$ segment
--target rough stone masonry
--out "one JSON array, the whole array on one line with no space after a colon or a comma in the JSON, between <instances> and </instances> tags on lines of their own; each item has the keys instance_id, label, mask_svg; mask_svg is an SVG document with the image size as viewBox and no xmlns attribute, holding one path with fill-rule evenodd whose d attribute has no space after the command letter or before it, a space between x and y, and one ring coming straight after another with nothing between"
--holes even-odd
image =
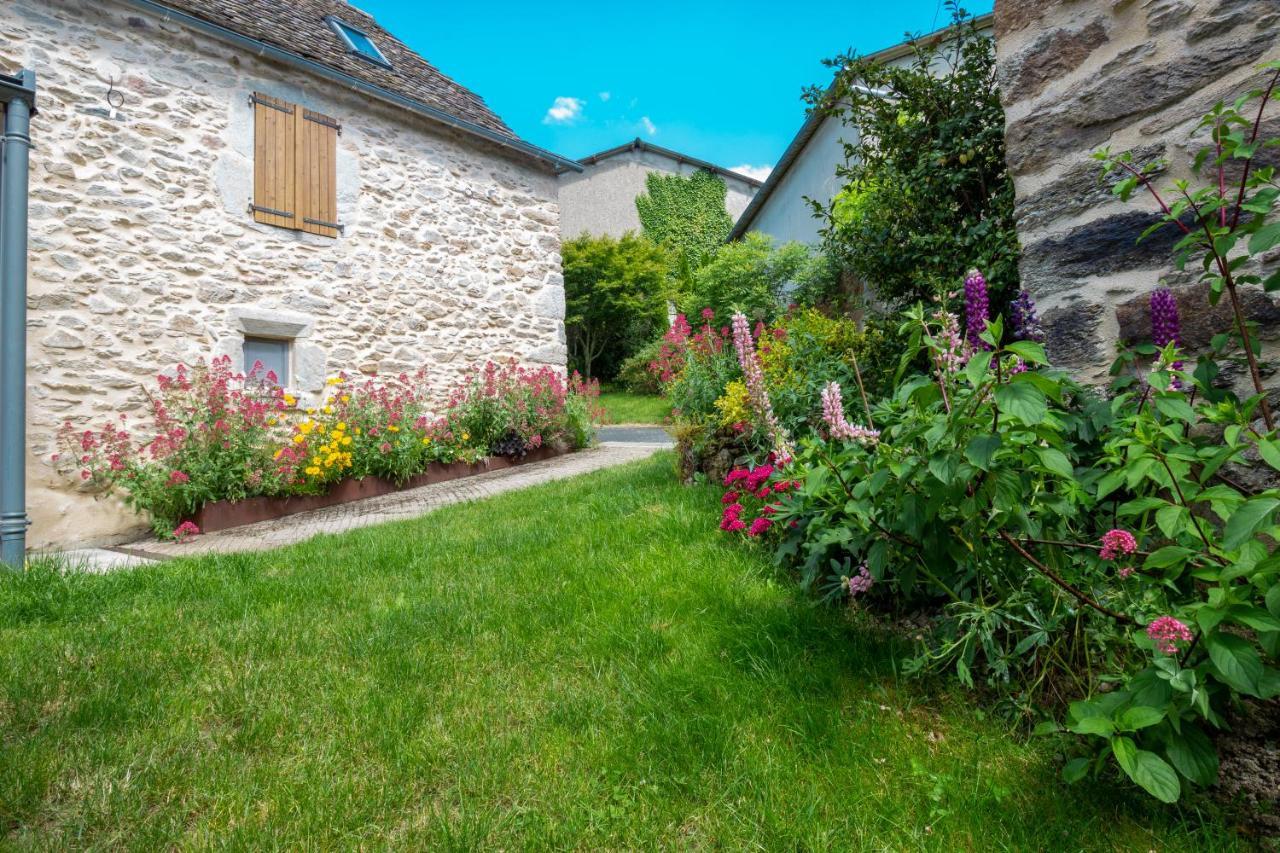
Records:
<instances>
[{"instance_id":1,"label":"rough stone masonry","mask_svg":"<svg viewBox=\"0 0 1280 853\"><path fill-rule=\"evenodd\" d=\"M98 423L118 412L139 413L158 372L200 357L227 354L239 362L245 334L287 333L293 342L294 383L300 392L316 392L339 369L388 374L425 366L441 392L479 359L514 357L526 363L564 365L563 297L556 183L551 171L311 77L290 71L115 2L68 0L5 0L0 18L0 66L36 68L40 89L30 203L29 392L29 489L33 547L119 541L143 523L118 503L81 492L49 464L56 430L63 421ZM247 211L253 175L253 117L247 96L258 90L342 119L338 142L338 209L346 234L334 239L256 224Z\"/></svg>"},{"instance_id":2,"label":"rough stone masonry","mask_svg":"<svg viewBox=\"0 0 1280 853\"><path fill-rule=\"evenodd\" d=\"M1195 152L1207 142L1207 131L1196 129L1200 118L1220 100L1229 101L1262 82L1258 64L1280 58L1280 0L996 0L995 15L999 80L1005 107L1007 156L1016 187L1018 228L1022 244L1021 277L1042 310L1053 361L1093 381L1103 380L1120 344L1149 340L1148 293L1164 280L1178 296L1185 346L1203 348L1213 335L1231 328L1226 301L1210 309L1205 288L1196 283L1198 269L1175 270L1171 248L1181 233L1171 226L1140 243L1138 237L1157 217L1158 208L1145 192L1125 204L1115 199L1090 154L1108 145L1114 153L1129 151L1142 163L1165 157L1169 164L1157 185L1185 177L1198 187L1205 179L1191 175ZM1265 355L1274 363L1280 335L1280 306L1269 296L1254 288L1242 296L1250 317L1261 324ZM1269 129L1280 137L1280 105L1272 105Z\"/></svg>"}]
</instances>

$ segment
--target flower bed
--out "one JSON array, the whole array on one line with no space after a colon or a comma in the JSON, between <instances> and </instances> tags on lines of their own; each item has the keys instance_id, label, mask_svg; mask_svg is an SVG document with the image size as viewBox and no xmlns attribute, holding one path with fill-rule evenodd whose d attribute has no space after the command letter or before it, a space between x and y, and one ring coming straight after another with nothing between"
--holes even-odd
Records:
<instances>
[{"instance_id":1,"label":"flower bed","mask_svg":"<svg viewBox=\"0 0 1280 853\"><path fill-rule=\"evenodd\" d=\"M64 425L55 464L96 489L121 491L129 505L150 516L157 536L185 537L199 533L197 520L205 506L265 498L286 505L303 497L329 499L335 488L344 494L355 488L343 482L386 482L399 487L452 463L477 464L489 457L518 461L545 448L578 448L591 443L598 420L598 386L545 367L536 369L490 362L472 371L441 404L432 401L425 371L386 378L353 379L345 373L329 378L326 395L313 406L305 407L256 364L248 375L234 372L226 357L157 377L157 391L148 394L151 422L133 429L125 415L95 431Z\"/></svg>"},{"instance_id":2,"label":"flower bed","mask_svg":"<svg viewBox=\"0 0 1280 853\"><path fill-rule=\"evenodd\" d=\"M571 451L566 447L545 445L527 453L523 458L491 456L478 461L431 462L421 473L412 476L402 483L375 474L361 479L348 478L338 481L328 492L312 495L260 496L237 500L221 500L203 504L189 521L203 534L388 494L504 469L518 465L550 459Z\"/></svg>"}]
</instances>

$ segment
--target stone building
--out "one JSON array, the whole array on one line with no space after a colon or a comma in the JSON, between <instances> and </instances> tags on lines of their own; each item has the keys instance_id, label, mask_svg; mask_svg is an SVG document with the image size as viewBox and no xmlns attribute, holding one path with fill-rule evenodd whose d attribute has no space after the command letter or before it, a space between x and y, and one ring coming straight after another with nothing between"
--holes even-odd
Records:
<instances>
[{"instance_id":1,"label":"stone building","mask_svg":"<svg viewBox=\"0 0 1280 853\"><path fill-rule=\"evenodd\" d=\"M425 366L441 391L479 359L513 357L530 364L565 365L557 173L581 167L521 140L473 93L450 80L345 0L4 0L0 21L0 68L36 70L39 88L30 194L28 487L33 548L120 539L141 524L115 501L94 499L60 477L48 462L59 424L99 422L116 412L138 412L157 372L203 357L228 354L237 365L260 358L301 395L317 393L334 372L392 373Z\"/></svg>"},{"instance_id":2,"label":"stone building","mask_svg":"<svg viewBox=\"0 0 1280 853\"><path fill-rule=\"evenodd\" d=\"M566 239L583 234L620 236L627 231L640 231L641 226L634 199L646 191L646 179L649 173L688 175L698 171L709 171L721 178L726 186L726 209L735 220L748 205L762 184L758 180L699 159L637 139L630 142L582 159L583 172L579 173L563 173L560 180L561 227Z\"/></svg>"},{"instance_id":3,"label":"stone building","mask_svg":"<svg viewBox=\"0 0 1280 853\"><path fill-rule=\"evenodd\" d=\"M1259 64L1280 58L1280 4L1273 0L1080 0L1068 4L997 0L995 12L999 80L1005 107L1007 156L1017 193L1017 222L1022 245L1021 280L1041 307L1054 363L1099 381L1116 355L1116 343L1149 340L1148 293L1164 279L1177 295L1183 319L1183 344L1195 350L1232 325L1225 301L1212 310L1193 264L1184 273L1175 270L1171 249L1181 233L1168 226L1141 243L1137 239L1157 218L1157 205L1142 192L1127 204L1115 199L1091 153L1108 146L1115 153L1132 151L1137 162L1168 161L1159 186L1184 178L1201 187L1213 176L1191 174L1195 152L1208 142L1207 131L1198 128L1199 119L1220 100L1230 102L1264 80ZM1280 330L1280 308L1273 299L1256 288L1246 288L1241 295L1248 314L1262 325L1265 354L1274 361L1274 339ZM1280 136L1280 110L1273 105L1265 135Z\"/></svg>"}]
</instances>

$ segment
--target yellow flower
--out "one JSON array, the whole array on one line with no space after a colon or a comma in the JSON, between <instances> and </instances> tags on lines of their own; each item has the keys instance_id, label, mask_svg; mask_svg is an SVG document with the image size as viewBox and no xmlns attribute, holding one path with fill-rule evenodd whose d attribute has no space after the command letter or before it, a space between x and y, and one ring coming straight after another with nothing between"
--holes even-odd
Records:
<instances>
[{"instance_id":1,"label":"yellow flower","mask_svg":"<svg viewBox=\"0 0 1280 853\"><path fill-rule=\"evenodd\" d=\"M275 425L277 422L276 418L272 417L268 417L266 421L267 425Z\"/></svg>"},{"instance_id":2,"label":"yellow flower","mask_svg":"<svg viewBox=\"0 0 1280 853\"><path fill-rule=\"evenodd\" d=\"M350 399L349 395L344 394L339 398L342 403L347 403Z\"/></svg>"},{"instance_id":3,"label":"yellow flower","mask_svg":"<svg viewBox=\"0 0 1280 853\"><path fill-rule=\"evenodd\" d=\"M327 385L332 386L342 384L343 380L341 377L332 377L327 380Z\"/></svg>"},{"instance_id":4,"label":"yellow flower","mask_svg":"<svg viewBox=\"0 0 1280 853\"><path fill-rule=\"evenodd\" d=\"M283 449L282 449L275 451L274 457L275 459L279 459L283 454Z\"/></svg>"},{"instance_id":5,"label":"yellow flower","mask_svg":"<svg viewBox=\"0 0 1280 853\"><path fill-rule=\"evenodd\" d=\"M305 440L305 436L298 434L293 437L293 443L298 444L302 444Z\"/></svg>"},{"instance_id":6,"label":"yellow flower","mask_svg":"<svg viewBox=\"0 0 1280 853\"><path fill-rule=\"evenodd\" d=\"M314 415L316 411L317 410L313 407L308 407L305 412L309 415Z\"/></svg>"},{"instance_id":7,"label":"yellow flower","mask_svg":"<svg viewBox=\"0 0 1280 853\"><path fill-rule=\"evenodd\" d=\"M311 461L312 465L317 465L321 463L321 459L318 455L312 457Z\"/></svg>"},{"instance_id":8,"label":"yellow flower","mask_svg":"<svg viewBox=\"0 0 1280 853\"><path fill-rule=\"evenodd\" d=\"M470 437L468 432L463 432L461 437L463 441L467 441Z\"/></svg>"},{"instance_id":9,"label":"yellow flower","mask_svg":"<svg viewBox=\"0 0 1280 853\"><path fill-rule=\"evenodd\" d=\"M309 434L313 429L315 425L312 421L308 420L301 423L298 428L303 435Z\"/></svg>"},{"instance_id":10,"label":"yellow flower","mask_svg":"<svg viewBox=\"0 0 1280 853\"><path fill-rule=\"evenodd\" d=\"M386 429L391 432L399 432L399 427L393 424L389 424Z\"/></svg>"},{"instance_id":11,"label":"yellow flower","mask_svg":"<svg viewBox=\"0 0 1280 853\"><path fill-rule=\"evenodd\" d=\"M347 427L346 423L340 420L335 426L335 431L341 431L346 429Z\"/></svg>"},{"instance_id":12,"label":"yellow flower","mask_svg":"<svg viewBox=\"0 0 1280 853\"><path fill-rule=\"evenodd\" d=\"M296 398L288 393L283 396L283 402L286 404L284 405L292 407L296 404Z\"/></svg>"},{"instance_id":13,"label":"yellow flower","mask_svg":"<svg viewBox=\"0 0 1280 853\"><path fill-rule=\"evenodd\" d=\"M343 446L349 446L352 442L351 437L347 436L343 436L342 440L341 442Z\"/></svg>"},{"instance_id":14,"label":"yellow flower","mask_svg":"<svg viewBox=\"0 0 1280 853\"><path fill-rule=\"evenodd\" d=\"M431 442L430 438L424 436L421 441L423 445L429 445Z\"/></svg>"},{"instance_id":15,"label":"yellow flower","mask_svg":"<svg viewBox=\"0 0 1280 853\"><path fill-rule=\"evenodd\" d=\"M316 476L321 473L321 469L315 466L311 466L305 469L305 473L311 476Z\"/></svg>"},{"instance_id":16,"label":"yellow flower","mask_svg":"<svg viewBox=\"0 0 1280 853\"><path fill-rule=\"evenodd\" d=\"M330 405L325 405L323 408L323 413L327 415L333 413L333 407Z\"/></svg>"},{"instance_id":17,"label":"yellow flower","mask_svg":"<svg viewBox=\"0 0 1280 853\"><path fill-rule=\"evenodd\" d=\"M354 433L355 435L359 435L363 434L361 428L357 427L356 429L355 427Z\"/></svg>"}]
</instances>

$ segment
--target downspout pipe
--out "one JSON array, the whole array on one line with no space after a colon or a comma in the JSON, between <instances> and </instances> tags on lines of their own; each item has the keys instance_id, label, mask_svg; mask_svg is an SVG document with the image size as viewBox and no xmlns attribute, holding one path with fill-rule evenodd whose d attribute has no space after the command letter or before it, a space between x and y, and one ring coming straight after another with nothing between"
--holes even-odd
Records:
<instances>
[{"instance_id":1,"label":"downspout pipe","mask_svg":"<svg viewBox=\"0 0 1280 853\"><path fill-rule=\"evenodd\" d=\"M35 112L35 74L26 69L16 77L0 76L0 103L4 104L3 143L0 158L0 564L11 571L21 571L25 563L26 532L30 524L26 509L26 340L28 203L30 135L30 118Z\"/></svg>"}]
</instances>

